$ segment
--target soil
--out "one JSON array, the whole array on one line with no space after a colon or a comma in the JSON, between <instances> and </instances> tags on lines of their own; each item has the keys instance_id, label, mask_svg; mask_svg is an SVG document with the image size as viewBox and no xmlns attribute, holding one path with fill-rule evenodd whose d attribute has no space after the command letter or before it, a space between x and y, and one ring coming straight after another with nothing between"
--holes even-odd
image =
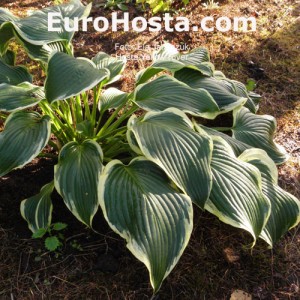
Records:
<instances>
[{"instance_id":1,"label":"soil","mask_svg":"<svg viewBox=\"0 0 300 300\"><path fill-rule=\"evenodd\" d=\"M31 234L19 212L20 201L37 193L43 185L52 180L54 160L42 158L35 160L20 170L16 170L0 179L0 299L151 299L152 293L146 267L133 257L127 249L124 241L110 230L99 210L95 218L94 225L95 232L81 225L65 207L59 195L55 193L52 198L54 206L53 222L64 222L69 225L63 233L65 237L61 250L51 253L46 251L42 240L31 239ZM141 44L153 47L164 41L169 41L175 45L186 43L191 49L201 46L209 48L212 62L230 78L244 82L253 77L257 83L256 92L263 96L259 113L270 114L276 117L278 123L276 141L287 149L291 157L285 165L279 167L280 185L300 199L300 54L299 39L300 33L299 2L291 0L262 1L258 0L220 1L217 9L205 10L199 0L192 0L186 9L177 13L196 23L203 16L256 16L258 30L253 33L206 33L202 32L170 33L163 31L159 33L108 32L104 33L89 32L76 34L74 40L75 55L90 57L101 51L111 54L139 54L139 51L123 51L114 49L116 43L133 45ZM165 281L156 299L229 299L234 290L242 290L252 295L253 299L300 299L300 235L299 226L291 231L270 251L262 240L251 250L244 246L250 243L251 237L245 232L223 224L214 217L195 208L194 229L189 245L175 268ZM23 17L30 11L51 5L52 1L19 0L15 1L0 0L0 5ZM117 87L128 92L133 89L135 74L151 62L140 60L128 62L124 75ZM151 12L141 12L130 4L129 9L132 18L143 15L148 18ZM111 11L98 8L93 10L93 16L105 15L110 17ZM33 63L32 68L37 84L44 75L38 72ZM26 65L30 60L24 55L20 55L17 61Z\"/></svg>"}]
</instances>

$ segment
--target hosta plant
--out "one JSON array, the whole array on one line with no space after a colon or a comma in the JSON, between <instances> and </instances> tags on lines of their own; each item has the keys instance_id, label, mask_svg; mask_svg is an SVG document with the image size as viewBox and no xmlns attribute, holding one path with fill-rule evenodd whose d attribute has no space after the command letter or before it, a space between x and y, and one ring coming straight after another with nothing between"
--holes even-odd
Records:
<instances>
[{"instance_id":1,"label":"hosta plant","mask_svg":"<svg viewBox=\"0 0 300 300\"><path fill-rule=\"evenodd\" d=\"M0 134L0 175L4 176L12 170L22 167L38 156L57 156L53 180L40 189L40 193L21 202L21 213L33 233L44 231L51 227L52 204L51 195L54 189L61 195L62 200L77 219L87 226L92 227L95 214L100 208L111 228L127 241L127 248L148 267L152 288L157 292L163 281L175 266L189 241L193 226L193 209L206 210L218 217L221 221L249 232L253 240L252 247L258 238L264 239L270 247L291 228L299 222L300 205L297 199L278 186L276 165L287 161L287 153L273 141L276 127L275 119L268 115L257 114L259 98L257 94L248 91L242 83L226 78L222 72L215 70L206 49L198 48L186 54L178 53L172 45L166 44L153 55L153 64L138 74L133 92L125 92L109 85L118 80L126 62L100 52L91 59L74 57L71 43L72 33L65 32L63 27L59 33L49 33L44 26L48 11L56 11L74 18L88 15L90 7L84 7L77 1L38 11L23 19L19 19L5 10L0 10L1 57L0 62L0 111L5 123ZM14 66L15 55L9 48L12 38L20 44L32 59L38 61L45 73L45 82L43 86L35 85L29 72L24 66ZM227 123L223 127L220 119Z\"/></svg>"}]
</instances>

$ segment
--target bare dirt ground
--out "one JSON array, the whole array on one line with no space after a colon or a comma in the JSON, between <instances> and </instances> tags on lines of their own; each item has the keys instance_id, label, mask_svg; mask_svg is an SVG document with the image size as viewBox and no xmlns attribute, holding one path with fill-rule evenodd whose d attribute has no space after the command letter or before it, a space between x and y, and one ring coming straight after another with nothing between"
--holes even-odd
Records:
<instances>
[{"instance_id":1,"label":"bare dirt ground","mask_svg":"<svg viewBox=\"0 0 300 300\"><path fill-rule=\"evenodd\" d=\"M35 194L52 177L54 162L48 159L38 159L21 170L14 171L0 180L0 299L151 299L151 291L146 268L127 251L124 242L109 229L99 212L96 218L95 225L100 234L96 235L77 222L64 207L59 196L54 194L54 220L68 223L63 251L55 254L46 252L41 241L30 239L30 233L19 213L20 200ZM230 78L245 82L250 77L257 81L257 92L263 96L259 112L277 117L277 142L286 148L291 157L287 163L279 168L281 186L300 198L300 38L299 2L291 0L262 1L258 0L220 1L219 8L206 11L198 0L192 0L185 10L178 13L197 23L201 17L209 15L217 16L255 16L257 20L257 31L252 33L206 33L202 32L170 33L163 31L159 33L108 32L104 33L89 32L76 34L74 44L76 56L93 57L99 50L112 54L140 54L134 49L131 53L114 49L116 43L133 45L142 44L151 47L168 40L175 45L185 43L192 48L203 46L210 50L212 62ZM246 233L223 224L207 213L197 212L195 216L195 228L189 245L179 263L164 283L158 297L162 299L229 299L233 290L239 289L251 294L254 299L300 299L300 234L299 227L292 230L270 251L262 241L251 251L243 246L251 239ZM15 1L0 0L0 6L7 8L17 15L26 15L28 11L50 6L52 1L19 0ZM119 86L124 91L133 90L135 74L150 62L139 61L129 61ZM130 6L131 17L142 15L149 16L149 12L143 13ZM93 15L110 15L110 11L94 8ZM36 83L42 77L32 64L32 71L36 73ZM30 62L26 56L22 55L17 60L23 63Z\"/></svg>"}]
</instances>

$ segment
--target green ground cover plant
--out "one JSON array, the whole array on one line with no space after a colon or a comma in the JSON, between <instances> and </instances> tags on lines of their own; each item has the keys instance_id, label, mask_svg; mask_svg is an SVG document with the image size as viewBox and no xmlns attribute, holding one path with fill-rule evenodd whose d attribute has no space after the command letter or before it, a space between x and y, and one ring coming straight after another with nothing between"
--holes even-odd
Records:
<instances>
[{"instance_id":1,"label":"green ground cover plant","mask_svg":"<svg viewBox=\"0 0 300 300\"><path fill-rule=\"evenodd\" d=\"M151 11L155 14L159 12L168 11L169 11L172 5L176 1L172 0L165 0L167 1L161 0L137 0L136 3L138 4L142 4L145 9L146 7L146 5L150 7ZM189 2L189 0L183 0L181 2L183 5L187 5Z\"/></svg>"},{"instance_id":2,"label":"green ground cover plant","mask_svg":"<svg viewBox=\"0 0 300 300\"><path fill-rule=\"evenodd\" d=\"M135 88L130 94L109 86L120 78L127 62L101 52L91 59L74 57L72 43L73 33L68 32L62 27L59 32L49 32L47 26L47 14L51 11L59 12L61 17L82 18L89 15L91 6L83 6L78 0L38 11L25 18L17 18L6 10L0 8L0 52L0 111L6 125L0 135L0 176L4 176L12 170L22 167L38 156L57 157L53 181L42 187L40 193L21 202L21 213L33 234L50 231L53 207L50 196L55 188L68 208L80 222L92 228L94 215L100 208L111 228L127 241L127 248L148 268L153 289L157 293L163 281L175 266L189 241L193 226L193 209L207 210L226 223L249 232L253 240L250 247L254 246L258 238L264 239L270 247L291 228L299 224L300 208L299 201L278 186L278 174L276 165L284 163L288 158L284 149L273 141L277 123L272 116L257 114L260 97L245 87L242 83L229 79L220 71L216 70L210 60L208 51L203 48L197 48L188 53L181 54L170 44L166 44L153 54L153 63L137 75ZM32 59L39 63L46 76L43 87L33 84L33 78L26 67L15 65L15 53L9 49L12 40L17 41ZM225 127L219 119L227 121Z\"/></svg>"},{"instance_id":3,"label":"green ground cover plant","mask_svg":"<svg viewBox=\"0 0 300 300\"><path fill-rule=\"evenodd\" d=\"M155 14L161 12L170 11L172 6L173 5L175 1L173 0L138 0L134 1L126 0L107 0L105 3L97 4L106 8L111 8L115 9L116 8L120 9L124 11L128 10L128 4L133 3L135 6L140 7L145 11L150 9L153 14ZM187 0L181 0L181 4L185 6L186 5L191 1Z\"/></svg>"}]
</instances>

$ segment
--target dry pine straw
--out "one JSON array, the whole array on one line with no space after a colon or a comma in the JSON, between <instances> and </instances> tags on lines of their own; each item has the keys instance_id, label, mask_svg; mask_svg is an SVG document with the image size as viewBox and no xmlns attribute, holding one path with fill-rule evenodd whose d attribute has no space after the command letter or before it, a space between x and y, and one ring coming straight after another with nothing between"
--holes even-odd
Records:
<instances>
[{"instance_id":1,"label":"dry pine straw","mask_svg":"<svg viewBox=\"0 0 300 300\"><path fill-rule=\"evenodd\" d=\"M203 46L208 48L216 68L222 70L228 77L245 82L247 78L254 77L257 81L257 92L263 95L260 112L273 115L277 118L278 130L276 141L285 146L292 158L284 165L279 167L280 185L300 198L299 156L300 152L300 81L300 50L299 43L300 25L295 12L297 3L291 0L279 1L220 1L220 8L209 11L204 10L198 0L193 0L182 14L197 22L199 17L211 14L218 16L253 15L257 17L258 29L256 33L241 34L233 33L196 33L168 34L164 32L157 34L113 33L100 34L93 32L76 34L75 41L76 55L91 57L100 50L114 55L114 43L146 44L152 46L165 40L177 44L184 41L192 48ZM69 238L64 250L57 259L53 254L46 253L41 242L30 240L26 225L20 218L18 209L20 197L30 196L40 188L51 176L53 162L46 160L37 161L22 170L14 172L4 180L0 179L0 193L6 197L5 205L0 204L0 298L25 299L61 298L66 299L149 299L151 292L145 267L126 250L124 242L111 232L98 215L97 219L101 223L102 235L95 235L74 222L66 210L62 213L70 227L65 235ZM242 246L250 240L246 233L223 224L210 215L197 211L195 218L195 228L189 245L176 268L166 280L160 292L160 299L227 299L235 288L250 292L255 299L299 299L300 257L300 239L299 226L287 234L271 252L263 242L259 242L252 252ZM27 11L51 5L51 1L4 1L0 4L19 15L26 15ZM149 63L143 61L129 62L119 87L125 91L131 90L134 85L134 75ZM69 244L75 240L83 247L82 251L74 250ZM263 73L255 73L250 66L250 61L254 62L255 67L264 69ZM42 76L33 63L31 71L37 74L36 81ZM24 54L18 57L18 61L27 64L29 60ZM130 12L135 16L142 14L131 7ZM57 195L53 201L59 208L60 202ZM96 15L110 12L94 11ZM60 217L56 211L54 218Z\"/></svg>"}]
</instances>

